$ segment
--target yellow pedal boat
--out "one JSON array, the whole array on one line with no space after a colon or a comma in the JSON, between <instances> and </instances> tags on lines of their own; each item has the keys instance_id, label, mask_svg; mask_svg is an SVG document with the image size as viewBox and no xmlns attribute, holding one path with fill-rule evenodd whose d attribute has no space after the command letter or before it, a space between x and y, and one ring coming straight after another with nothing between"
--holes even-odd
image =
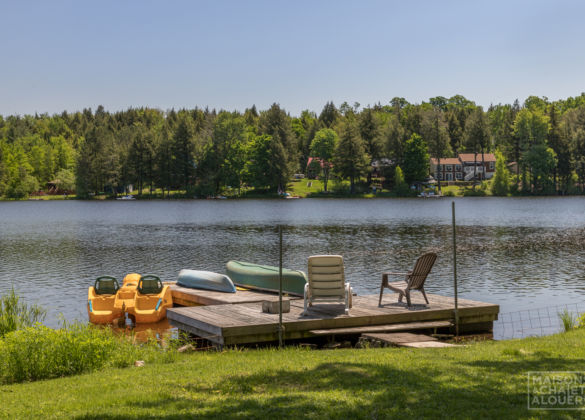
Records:
<instances>
[{"instance_id":1,"label":"yellow pedal boat","mask_svg":"<svg viewBox=\"0 0 585 420\"><path fill-rule=\"evenodd\" d=\"M140 278L136 291L133 309L136 324L149 323L155 323L166 318L166 309L173 307L172 295L169 285L163 285L159 277L152 275L145 275Z\"/></svg>"},{"instance_id":2,"label":"yellow pedal boat","mask_svg":"<svg viewBox=\"0 0 585 420\"><path fill-rule=\"evenodd\" d=\"M173 306L171 290L168 285L164 285L158 277L153 275L142 276L136 273L132 273L125 276L121 288L115 278L110 276L102 276L97 279L94 286L89 288L88 295L88 313L91 324L104 324L113 323L117 319L123 317L126 312L136 324L155 323L166 318L166 309Z\"/></svg>"},{"instance_id":3,"label":"yellow pedal boat","mask_svg":"<svg viewBox=\"0 0 585 420\"><path fill-rule=\"evenodd\" d=\"M119 285L116 279L110 276L102 276L97 278L93 286L88 289L88 303L87 307L90 322L96 324L104 324L113 323L115 319L123 317L124 313L121 308L117 307L116 302Z\"/></svg>"}]
</instances>

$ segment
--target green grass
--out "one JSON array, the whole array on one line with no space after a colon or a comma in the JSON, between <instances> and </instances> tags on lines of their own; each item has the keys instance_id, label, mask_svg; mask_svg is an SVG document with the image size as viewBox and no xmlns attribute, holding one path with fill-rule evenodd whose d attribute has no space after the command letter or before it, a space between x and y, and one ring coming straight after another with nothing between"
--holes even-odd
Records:
<instances>
[{"instance_id":1,"label":"green grass","mask_svg":"<svg viewBox=\"0 0 585 420\"><path fill-rule=\"evenodd\" d=\"M322 180L299 179L301 180L292 180L288 185L287 191L293 196L307 197L312 194L317 194L322 192L324 188ZM330 181L328 183L328 188L331 189L334 183ZM308 186L310 182L311 186Z\"/></svg>"},{"instance_id":2,"label":"green grass","mask_svg":"<svg viewBox=\"0 0 585 420\"><path fill-rule=\"evenodd\" d=\"M176 362L168 364L152 362L143 367L113 368L79 376L0 387L0 416L11 418L139 419L144 418L174 419L187 418L290 418L436 418L513 418L570 417L581 412L527 411L527 371L582 370L585 366L585 329L578 330L547 337L497 342L485 342L458 348L436 349L351 349L315 351L290 348L281 351L268 349L241 351L233 350L220 353L201 352L180 356Z\"/></svg>"}]
</instances>

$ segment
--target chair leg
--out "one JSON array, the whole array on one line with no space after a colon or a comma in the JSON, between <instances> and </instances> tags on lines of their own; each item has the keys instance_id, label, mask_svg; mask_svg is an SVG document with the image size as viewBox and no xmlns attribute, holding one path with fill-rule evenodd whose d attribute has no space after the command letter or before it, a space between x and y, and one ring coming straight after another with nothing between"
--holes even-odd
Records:
<instances>
[{"instance_id":1,"label":"chair leg","mask_svg":"<svg viewBox=\"0 0 585 420\"><path fill-rule=\"evenodd\" d=\"M421 288L420 290L423 295L424 298L427 304L429 304L429 302L427 298L426 294L424 290L424 288Z\"/></svg>"},{"instance_id":2,"label":"chair leg","mask_svg":"<svg viewBox=\"0 0 585 420\"><path fill-rule=\"evenodd\" d=\"M304 310L301 316L306 316L307 314L308 293L308 286L306 283L304 290Z\"/></svg>"},{"instance_id":3,"label":"chair leg","mask_svg":"<svg viewBox=\"0 0 585 420\"><path fill-rule=\"evenodd\" d=\"M388 276L385 273L382 278L382 281L380 289L379 306L382 306L382 299L384 288L387 283Z\"/></svg>"},{"instance_id":4,"label":"chair leg","mask_svg":"<svg viewBox=\"0 0 585 420\"><path fill-rule=\"evenodd\" d=\"M410 307L411 307L410 290L406 290L405 294L406 296L407 302L407 306Z\"/></svg>"},{"instance_id":5,"label":"chair leg","mask_svg":"<svg viewBox=\"0 0 585 420\"><path fill-rule=\"evenodd\" d=\"M400 302L401 304L404 295L403 294L402 292L399 292L398 302Z\"/></svg>"}]
</instances>

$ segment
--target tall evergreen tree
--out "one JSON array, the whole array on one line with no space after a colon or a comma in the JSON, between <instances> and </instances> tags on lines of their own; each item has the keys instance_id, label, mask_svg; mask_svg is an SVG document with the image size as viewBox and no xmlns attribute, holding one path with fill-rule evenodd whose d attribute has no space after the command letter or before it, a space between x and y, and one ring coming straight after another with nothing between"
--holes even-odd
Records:
<instances>
[{"instance_id":1,"label":"tall evergreen tree","mask_svg":"<svg viewBox=\"0 0 585 420\"><path fill-rule=\"evenodd\" d=\"M443 119L443 114L435 109L426 113L422 126L423 136L429 148L429 151L432 157L436 158L439 170L441 170L441 158L450 155L451 153L448 134L446 125ZM438 183L438 190L441 191L441 176L439 176L437 181Z\"/></svg>"},{"instance_id":2,"label":"tall evergreen tree","mask_svg":"<svg viewBox=\"0 0 585 420\"><path fill-rule=\"evenodd\" d=\"M466 121L465 130L466 149L474 154L474 180L477 180L477 161L478 153L481 153L482 170L485 171L485 153L490 144L489 139L489 132L487 119L481 107L477 107L469 116Z\"/></svg>"},{"instance_id":3,"label":"tall evergreen tree","mask_svg":"<svg viewBox=\"0 0 585 420\"><path fill-rule=\"evenodd\" d=\"M430 158L428 152L428 146L420 135L416 134L412 134L410 138L406 141L405 148L403 168L404 178L409 185L416 181L422 181L427 177L429 168L429 162Z\"/></svg>"},{"instance_id":4,"label":"tall evergreen tree","mask_svg":"<svg viewBox=\"0 0 585 420\"><path fill-rule=\"evenodd\" d=\"M342 128L342 132L336 150L334 158L334 170L343 178L349 178L350 182L350 194L355 193L355 182L358 181L368 168L369 158L366 152L365 144L359 135L357 124L354 117L348 116Z\"/></svg>"},{"instance_id":5,"label":"tall evergreen tree","mask_svg":"<svg viewBox=\"0 0 585 420\"><path fill-rule=\"evenodd\" d=\"M383 145L381 137L379 120L378 122L375 112L370 108L366 108L361 112L359 119L359 129L361 138L364 140L366 152L370 158L369 170L367 172L367 180L368 186L371 185L372 179L371 162L382 157Z\"/></svg>"},{"instance_id":6,"label":"tall evergreen tree","mask_svg":"<svg viewBox=\"0 0 585 420\"><path fill-rule=\"evenodd\" d=\"M325 127L330 128L334 125L339 117L339 112L332 101L331 102L327 102L318 118Z\"/></svg>"},{"instance_id":7,"label":"tall evergreen tree","mask_svg":"<svg viewBox=\"0 0 585 420\"><path fill-rule=\"evenodd\" d=\"M561 129L557 111L555 105L551 104L549 112L550 129L548 135L548 145L552 148L556 155L557 159L557 164L554 169L554 190L564 194L566 193L571 177L572 171L570 147L564 132Z\"/></svg>"},{"instance_id":8,"label":"tall evergreen tree","mask_svg":"<svg viewBox=\"0 0 585 420\"><path fill-rule=\"evenodd\" d=\"M274 168L279 167L277 175L278 189L284 192L287 183L294 171L297 165L297 156L298 148L292 131L290 118L286 113L276 102L271 108L260 116L259 129L260 133L271 137L270 148L275 159L279 159L279 162L272 163Z\"/></svg>"},{"instance_id":9,"label":"tall evergreen tree","mask_svg":"<svg viewBox=\"0 0 585 420\"><path fill-rule=\"evenodd\" d=\"M192 183L195 172L196 165L195 156L195 132L192 120L189 115L185 113L180 113L177 124L173 134L171 150L172 150L172 167L171 165L173 186L177 187L181 187L186 191Z\"/></svg>"}]
</instances>

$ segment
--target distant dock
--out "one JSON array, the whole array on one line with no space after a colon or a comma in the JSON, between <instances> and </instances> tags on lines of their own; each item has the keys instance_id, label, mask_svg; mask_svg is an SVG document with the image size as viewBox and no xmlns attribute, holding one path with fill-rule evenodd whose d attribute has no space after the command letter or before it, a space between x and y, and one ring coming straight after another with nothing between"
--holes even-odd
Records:
<instances>
[{"instance_id":1,"label":"distant dock","mask_svg":"<svg viewBox=\"0 0 585 420\"><path fill-rule=\"evenodd\" d=\"M382 307L378 307L378 295L354 296L349 315L344 315L343 305L332 303L316 303L310 308L308 316L301 316L303 309L303 298L290 297L290 312L283 314L284 340L296 340L327 336L358 336L369 333L379 333L424 331L435 332L453 332L454 306L453 298L428 293L429 305L417 293L413 298L413 307L409 308L403 303L398 303L396 294L384 293ZM179 305L206 305L178 307L167 310L167 317L173 326L207 340L221 347L235 345L251 345L278 341L278 314L262 313L262 301L278 301L278 295L252 291L239 291L234 294L183 288L173 285L173 299ZM463 333L490 333L493 329L493 322L498 319L499 305L459 298L458 302L459 314L459 330Z\"/></svg>"}]
</instances>

